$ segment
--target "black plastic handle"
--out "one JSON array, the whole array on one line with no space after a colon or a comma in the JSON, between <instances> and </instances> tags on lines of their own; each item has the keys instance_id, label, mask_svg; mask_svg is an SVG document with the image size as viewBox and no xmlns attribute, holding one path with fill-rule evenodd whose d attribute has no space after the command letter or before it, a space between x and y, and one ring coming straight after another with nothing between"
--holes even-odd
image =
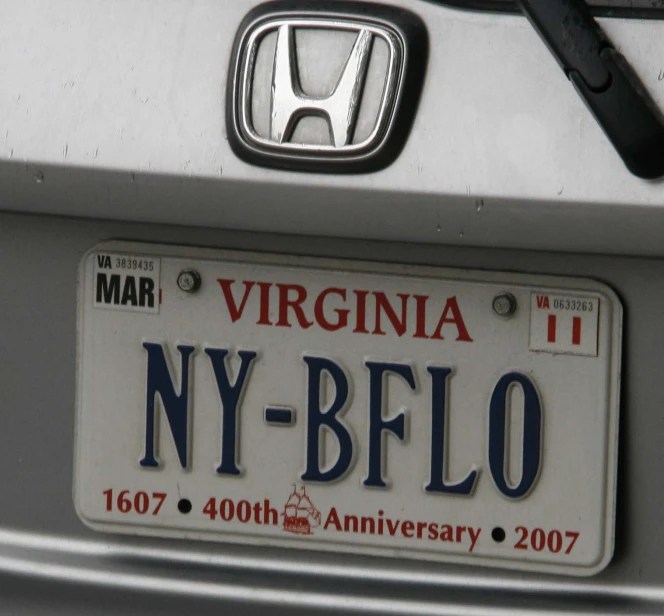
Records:
<instances>
[{"instance_id":1,"label":"black plastic handle","mask_svg":"<svg viewBox=\"0 0 664 616\"><path fill-rule=\"evenodd\" d=\"M583 0L517 0L518 5L545 42L589 108L629 170L636 176L646 179L654 179L664 176L664 117L625 58L613 48Z\"/></svg>"}]
</instances>

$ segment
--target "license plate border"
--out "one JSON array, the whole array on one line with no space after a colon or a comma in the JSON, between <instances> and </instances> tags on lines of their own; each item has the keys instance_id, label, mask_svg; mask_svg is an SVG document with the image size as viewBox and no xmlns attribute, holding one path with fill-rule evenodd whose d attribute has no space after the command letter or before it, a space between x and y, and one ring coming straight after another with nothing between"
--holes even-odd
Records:
<instances>
[{"instance_id":1,"label":"license plate border","mask_svg":"<svg viewBox=\"0 0 664 616\"><path fill-rule=\"evenodd\" d=\"M425 554L410 557L404 549L403 559L419 565L437 566L451 564L491 567L505 571L534 571L582 577L590 577L602 571L610 563L614 552L617 485L619 424L623 343L623 305L617 293L607 284L594 278L535 274L525 272L415 264L348 258L334 258L315 255L270 252L119 240L107 240L96 244L85 252L79 263L77 277L76 374L73 486L72 493L75 509L80 520L93 530L115 534L184 540L191 539L203 541L210 545L256 546L290 550L293 557L316 554L324 558L326 554L346 554L356 558L385 556L402 550L391 548L371 548L363 545L361 550L340 544L315 544L271 537L260 538L228 533L221 539L214 530L191 530L123 523L90 521L81 513L77 496L80 440L79 419L81 415L82 381L80 377L83 355L81 331L85 306L84 295L89 289L85 286L84 275L86 264L91 255L99 252L138 255L149 257L234 262L249 264L312 268L330 271L379 274L478 283L530 286L602 294L612 308L610 342L609 409L606 468L604 555L594 566L562 565L529 561L507 560L484 556L476 557L445 552L444 559L427 558Z\"/></svg>"}]
</instances>

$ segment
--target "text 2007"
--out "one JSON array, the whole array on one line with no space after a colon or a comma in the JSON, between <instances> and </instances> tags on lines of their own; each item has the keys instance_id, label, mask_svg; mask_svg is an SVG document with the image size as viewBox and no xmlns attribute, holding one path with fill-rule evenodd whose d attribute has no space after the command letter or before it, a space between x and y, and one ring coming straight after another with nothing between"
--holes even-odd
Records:
<instances>
[{"instance_id":1,"label":"text 2007","mask_svg":"<svg viewBox=\"0 0 664 616\"><path fill-rule=\"evenodd\" d=\"M129 490L121 490L116 496L111 488L102 493L106 498L106 511L117 511L123 513L128 513L132 512L141 515L149 514L154 515L158 514L167 496L166 493L138 491L132 494Z\"/></svg>"},{"instance_id":2,"label":"text 2007","mask_svg":"<svg viewBox=\"0 0 664 616\"><path fill-rule=\"evenodd\" d=\"M523 550L532 550L538 552L546 551L556 554L562 552L569 555L572 551L580 533L575 531L566 531L552 530L548 532L540 528L536 528L531 531L524 526L517 526L514 531L521 536L513 548Z\"/></svg>"}]
</instances>

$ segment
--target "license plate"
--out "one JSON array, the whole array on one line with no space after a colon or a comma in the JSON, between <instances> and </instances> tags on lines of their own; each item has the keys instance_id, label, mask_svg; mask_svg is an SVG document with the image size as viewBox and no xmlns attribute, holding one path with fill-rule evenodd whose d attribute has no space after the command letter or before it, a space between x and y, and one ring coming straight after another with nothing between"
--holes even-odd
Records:
<instances>
[{"instance_id":1,"label":"license plate","mask_svg":"<svg viewBox=\"0 0 664 616\"><path fill-rule=\"evenodd\" d=\"M76 508L84 523L103 531L354 553L580 575L592 575L607 566L613 551L622 307L613 291L594 280L396 265L114 242L96 247L83 258L79 273L77 434L74 491Z\"/></svg>"}]
</instances>

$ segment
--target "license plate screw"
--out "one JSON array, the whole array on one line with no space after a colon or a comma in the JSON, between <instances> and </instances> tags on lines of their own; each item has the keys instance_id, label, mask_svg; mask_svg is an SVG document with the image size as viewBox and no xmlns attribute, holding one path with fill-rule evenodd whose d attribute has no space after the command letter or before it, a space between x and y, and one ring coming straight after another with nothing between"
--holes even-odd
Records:
<instances>
[{"instance_id":1,"label":"license plate screw","mask_svg":"<svg viewBox=\"0 0 664 616\"><path fill-rule=\"evenodd\" d=\"M180 272L177 278L177 286L183 291L189 293L194 293L201 287L201 278L199 273L192 269L187 269Z\"/></svg>"},{"instance_id":2,"label":"license plate screw","mask_svg":"<svg viewBox=\"0 0 664 616\"><path fill-rule=\"evenodd\" d=\"M516 311L517 307L516 298L510 293L500 293L493 298L492 307L495 314L502 317L512 317Z\"/></svg>"}]
</instances>

